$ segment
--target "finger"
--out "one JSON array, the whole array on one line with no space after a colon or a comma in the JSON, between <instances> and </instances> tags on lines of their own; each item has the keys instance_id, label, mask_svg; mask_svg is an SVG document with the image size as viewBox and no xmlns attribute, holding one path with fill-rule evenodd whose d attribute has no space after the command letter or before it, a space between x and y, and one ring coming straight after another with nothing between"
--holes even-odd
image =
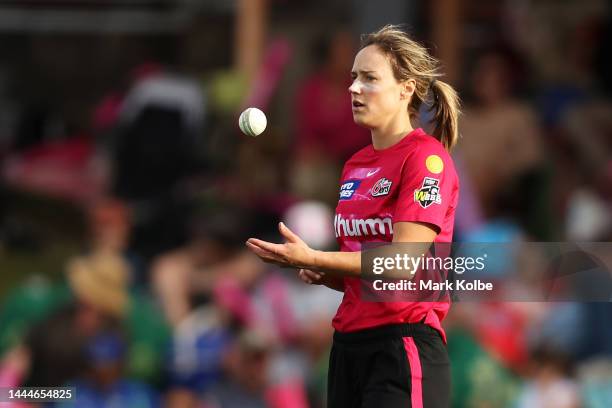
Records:
<instances>
[{"instance_id":1,"label":"finger","mask_svg":"<svg viewBox=\"0 0 612 408\"><path fill-rule=\"evenodd\" d=\"M302 243L303 241L292 231L282 222L280 222L279 225L279 230L282 235L286 238L288 242L297 243Z\"/></svg>"},{"instance_id":2,"label":"finger","mask_svg":"<svg viewBox=\"0 0 612 408\"><path fill-rule=\"evenodd\" d=\"M264 241L254 238L250 238L247 242L247 244L251 244L271 253L277 255L281 255L284 251L284 244L277 244Z\"/></svg>"},{"instance_id":3,"label":"finger","mask_svg":"<svg viewBox=\"0 0 612 408\"><path fill-rule=\"evenodd\" d=\"M312 280L308 274L308 270L306 269L301 269L300 272L300 278L302 281L303 282L307 283L310 285L315 285L318 283L313 280Z\"/></svg>"},{"instance_id":4,"label":"finger","mask_svg":"<svg viewBox=\"0 0 612 408\"><path fill-rule=\"evenodd\" d=\"M270 256L274 256L274 253L267 250L259 246L254 244L251 242L247 241L246 244L246 245L249 249L257 254L266 254Z\"/></svg>"},{"instance_id":5,"label":"finger","mask_svg":"<svg viewBox=\"0 0 612 408\"><path fill-rule=\"evenodd\" d=\"M268 261L266 260L277 262L282 262L282 259L278 256L271 252L261 248L249 242L246 243L246 244L248 248L264 261Z\"/></svg>"},{"instance_id":6,"label":"finger","mask_svg":"<svg viewBox=\"0 0 612 408\"><path fill-rule=\"evenodd\" d=\"M246 244L252 252L253 252L259 257L263 259L278 260L279 260L275 255L256 246L250 244Z\"/></svg>"},{"instance_id":7,"label":"finger","mask_svg":"<svg viewBox=\"0 0 612 408\"><path fill-rule=\"evenodd\" d=\"M246 244L249 249L255 253L263 262L273 264L278 266L282 268L292 268L293 266L291 265L282 257L260 248L254 245L247 242Z\"/></svg>"},{"instance_id":8,"label":"finger","mask_svg":"<svg viewBox=\"0 0 612 408\"><path fill-rule=\"evenodd\" d=\"M300 279L304 282L307 283L312 284L312 280L304 273L304 270L300 270L299 275Z\"/></svg>"},{"instance_id":9,"label":"finger","mask_svg":"<svg viewBox=\"0 0 612 408\"><path fill-rule=\"evenodd\" d=\"M309 270L304 270L305 275L309 278L309 279L318 281L319 280L323 277L323 274Z\"/></svg>"}]
</instances>

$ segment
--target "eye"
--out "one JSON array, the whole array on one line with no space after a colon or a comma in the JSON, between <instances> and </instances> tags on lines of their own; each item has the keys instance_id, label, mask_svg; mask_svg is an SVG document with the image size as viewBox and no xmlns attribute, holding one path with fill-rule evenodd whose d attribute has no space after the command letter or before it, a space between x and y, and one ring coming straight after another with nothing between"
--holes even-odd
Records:
<instances>
[{"instance_id":1,"label":"eye","mask_svg":"<svg viewBox=\"0 0 612 408\"><path fill-rule=\"evenodd\" d=\"M357 78L357 74L353 72L351 74L351 79L354 80Z\"/></svg>"},{"instance_id":2,"label":"eye","mask_svg":"<svg viewBox=\"0 0 612 408\"><path fill-rule=\"evenodd\" d=\"M375 81L376 79L377 78L371 75L367 75L366 78L369 81Z\"/></svg>"}]
</instances>

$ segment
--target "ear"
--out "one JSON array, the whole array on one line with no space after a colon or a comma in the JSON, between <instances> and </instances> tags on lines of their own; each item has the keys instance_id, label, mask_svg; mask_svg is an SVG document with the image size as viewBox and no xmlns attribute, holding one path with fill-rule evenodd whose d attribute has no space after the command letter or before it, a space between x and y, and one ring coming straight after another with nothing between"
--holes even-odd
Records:
<instances>
[{"instance_id":1,"label":"ear","mask_svg":"<svg viewBox=\"0 0 612 408\"><path fill-rule=\"evenodd\" d=\"M415 91L416 87L416 81L413 79L409 79L400 84L402 85L402 89L400 95L402 100L408 99L412 99L411 98Z\"/></svg>"}]
</instances>

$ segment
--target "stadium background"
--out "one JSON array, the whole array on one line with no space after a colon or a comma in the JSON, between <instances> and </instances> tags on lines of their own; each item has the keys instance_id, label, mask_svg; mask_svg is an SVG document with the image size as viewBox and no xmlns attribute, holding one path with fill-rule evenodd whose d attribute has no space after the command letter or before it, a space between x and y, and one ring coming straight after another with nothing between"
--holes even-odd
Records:
<instances>
[{"instance_id":1,"label":"stadium background","mask_svg":"<svg viewBox=\"0 0 612 408\"><path fill-rule=\"evenodd\" d=\"M324 406L326 366L331 333L330 320L341 297L330 290L302 285L292 272L263 265L245 252L243 243L250 235L277 240L276 221L284 220L316 248L334 249L332 221L341 163L368 140L368 134L352 124L347 87L358 34L371 31L386 23L401 23L443 61L448 81L459 89L464 101L460 144L454 153L463 186L455 233L458 241L611 241L612 153L611 9L605 0L408 1L396 0L338 0L299 2L284 0L120 0L44 1L0 1L0 386L76 384L80 393L98 403L119 401L120 405L317 407ZM610 303L538 303L456 304L446 322L453 369L454 407L612 407L612 308ZM268 114L268 130L256 140L238 133L237 116L245 106L258 106Z\"/></svg>"}]
</instances>

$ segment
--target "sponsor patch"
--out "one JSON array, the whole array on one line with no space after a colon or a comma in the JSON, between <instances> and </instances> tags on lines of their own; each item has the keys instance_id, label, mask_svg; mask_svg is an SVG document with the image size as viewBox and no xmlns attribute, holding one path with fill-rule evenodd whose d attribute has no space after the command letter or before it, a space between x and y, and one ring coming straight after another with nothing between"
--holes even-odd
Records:
<instances>
[{"instance_id":1,"label":"sponsor patch","mask_svg":"<svg viewBox=\"0 0 612 408\"><path fill-rule=\"evenodd\" d=\"M439 189L439 180L433 178L425 177L422 184L421 188L414 191L414 201L420 204L423 208L427 208L432 204L441 204L441 197Z\"/></svg>"},{"instance_id":2,"label":"sponsor patch","mask_svg":"<svg viewBox=\"0 0 612 408\"><path fill-rule=\"evenodd\" d=\"M357 189L359 186L361 182L361 180L350 180L343 183L340 188L339 199L342 200L347 200L351 199L354 193Z\"/></svg>"},{"instance_id":3,"label":"sponsor patch","mask_svg":"<svg viewBox=\"0 0 612 408\"><path fill-rule=\"evenodd\" d=\"M385 178L381 178L374 184L371 190L371 195L374 197L383 196L389 194L391 188L392 182Z\"/></svg>"},{"instance_id":4,"label":"sponsor patch","mask_svg":"<svg viewBox=\"0 0 612 408\"><path fill-rule=\"evenodd\" d=\"M436 155L431 155L427 157L426 162L426 166L429 172L430 172L434 174L438 174L442 172L444 168L444 164L440 156Z\"/></svg>"}]
</instances>

